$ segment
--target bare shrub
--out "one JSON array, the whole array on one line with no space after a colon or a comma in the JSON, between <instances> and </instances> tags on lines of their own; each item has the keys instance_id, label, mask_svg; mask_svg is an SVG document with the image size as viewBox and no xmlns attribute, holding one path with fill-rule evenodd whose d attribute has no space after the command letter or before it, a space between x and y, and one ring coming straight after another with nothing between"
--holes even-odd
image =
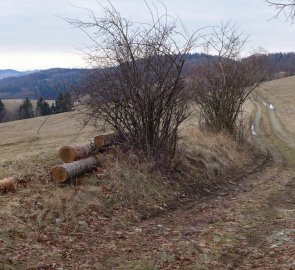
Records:
<instances>
[{"instance_id":1,"label":"bare shrub","mask_svg":"<svg viewBox=\"0 0 295 270\"><path fill-rule=\"evenodd\" d=\"M152 23L137 23L123 17L112 5L110 8L105 8L105 14L104 18L97 18L92 12L88 23L76 20L69 23L85 31L94 43L94 47L88 54L88 58L93 68L88 77L84 86L78 90L78 103L86 105L86 113L89 119L96 123L102 120L113 130L126 139L128 145L148 156L158 159L162 158L169 159L174 155L178 139L178 131L180 124L188 117L186 86L182 73L186 55L191 49L195 43L196 35L189 36L185 30L181 33L177 31L177 22L169 17L167 13L163 15L156 15L151 11Z\"/></svg>"},{"instance_id":2,"label":"bare shrub","mask_svg":"<svg viewBox=\"0 0 295 270\"><path fill-rule=\"evenodd\" d=\"M230 22L217 27L213 28L213 32L206 40L206 45L207 53L212 53L214 56L209 57L206 65L201 67L196 70L193 79L192 87L194 100L197 106L200 116L200 121L201 127L213 132L219 132L224 131L234 135L239 129L239 118L244 103L254 89L256 89L266 76L264 56L260 54L254 54L247 58L242 58L241 54L247 39L243 33L240 33L238 27Z\"/></svg>"}]
</instances>

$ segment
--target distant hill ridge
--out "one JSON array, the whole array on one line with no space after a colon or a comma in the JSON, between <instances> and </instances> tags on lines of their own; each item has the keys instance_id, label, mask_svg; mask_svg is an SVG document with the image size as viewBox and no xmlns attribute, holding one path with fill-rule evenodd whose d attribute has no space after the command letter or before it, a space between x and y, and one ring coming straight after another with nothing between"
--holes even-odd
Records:
<instances>
[{"instance_id":1,"label":"distant hill ridge","mask_svg":"<svg viewBox=\"0 0 295 270\"><path fill-rule=\"evenodd\" d=\"M68 90L73 85L78 86L81 80L88 70L87 69L52 68L52 69L37 71L29 71L21 72L14 70L6 69L8 70L0 70L0 99L23 99L27 97L34 99L41 97L41 96L46 99L55 99L58 95L58 93ZM267 54L267 59L272 71L272 75L283 71L291 75L295 73L295 53L277 53ZM215 56L210 56L200 53L196 53L194 54L188 54L186 64L184 68L184 73L188 74L196 67L204 65L209 57L214 60Z\"/></svg>"},{"instance_id":2,"label":"distant hill ridge","mask_svg":"<svg viewBox=\"0 0 295 270\"><path fill-rule=\"evenodd\" d=\"M11 69L3 69L5 70L0 70L0 80L5 78L12 77L18 77L26 75L34 72L38 72L38 70L36 71L19 71Z\"/></svg>"},{"instance_id":3,"label":"distant hill ridge","mask_svg":"<svg viewBox=\"0 0 295 270\"><path fill-rule=\"evenodd\" d=\"M0 99L23 99L27 97L32 99L36 99L42 96L46 99L55 99L58 95L59 92L67 91L70 85L77 85L82 77L83 74L86 73L87 69L78 69L56 68L51 69L32 72L25 74L21 72L6 72L5 75L10 74L10 76L0 79Z\"/></svg>"}]
</instances>

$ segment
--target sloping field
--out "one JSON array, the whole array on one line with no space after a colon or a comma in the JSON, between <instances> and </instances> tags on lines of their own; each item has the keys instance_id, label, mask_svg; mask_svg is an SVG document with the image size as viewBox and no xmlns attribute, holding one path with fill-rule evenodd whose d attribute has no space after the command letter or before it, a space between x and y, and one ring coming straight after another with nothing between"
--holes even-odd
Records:
<instances>
[{"instance_id":1,"label":"sloping field","mask_svg":"<svg viewBox=\"0 0 295 270\"><path fill-rule=\"evenodd\" d=\"M274 106L274 109L278 117L281 121L285 128L291 133L295 134L295 76L285 78L276 80L264 83L258 90L258 94L264 98L270 103Z\"/></svg>"},{"instance_id":2,"label":"sloping field","mask_svg":"<svg viewBox=\"0 0 295 270\"><path fill-rule=\"evenodd\" d=\"M11 161L16 162L20 160L24 161L25 160L29 161L32 158L40 159L57 154L59 148L64 145L69 144L74 144L84 142L91 139L96 133L92 127L87 127L83 129L78 119L74 113L63 113L61 114L53 115L49 117L39 117L35 118L4 123L0 123L0 164ZM0 178L5 175L1 175L1 168L0 171ZM5 170L5 174L10 173Z\"/></svg>"}]
</instances>

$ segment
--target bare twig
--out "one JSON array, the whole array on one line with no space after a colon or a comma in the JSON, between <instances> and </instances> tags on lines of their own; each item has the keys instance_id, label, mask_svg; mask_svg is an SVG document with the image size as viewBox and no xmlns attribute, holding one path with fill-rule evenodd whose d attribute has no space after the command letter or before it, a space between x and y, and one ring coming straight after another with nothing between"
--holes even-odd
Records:
<instances>
[{"instance_id":1,"label":"bare twig","mask_svg":"<svg viewBox=\"0 0 295 270\"><path fill-rule=\"evenodd\" d=\"M199 110L201 126L214 132L225 131L234 134L238 128L238 118L242 110L242 106L250 94L265 78L264 56L260 54L255 54L248 58L242 59L241 53L247 40L247 36L241 32L236 25L230 21L218 27L214 27L210 36L206 37L206 53L210 53L214 56L208 56L207 65L198 68L193 79L193 93L195 101Z\"/></svg>"},{"instance_id":2,"label":"bare twig","mask_svg":"<svg viewBox=\"0 0 295 270\"><path fill-rule=\"evenodd\" d=\"M169 16L165 7L164 14L160 14L155 7L156 12L146 3L151 19L151 23L139 23L122 17L110 2L109 8L105 8L105 17L97 18L94 13L90 12L90 21L68 20L72 25L82 30L93 42L94 46L88 54L89 62L91 62L94 69L90 71L85 86L76 90L76 101L84 111L85 115L96 123L101 119L112 129L123 137L131 147L152 157L169 159L174 155L178 139L179 126L188 116L187 106L188 106L186 83L182 73L186 55L196 43L197 35L189 35L186 30L178 32L176 28L177 23Z\"/></svg>"},{"instance_id":3,"label":"bare twig","mask_svg":"<svg viewBox=\"0 0 295 270\"><path fill-rule=\"evenodd\" d=\"M275 10L276 14L275 14L274 18L278 18L282 13L285 16L286 20L291 22L292 23L294 22L295 18L295 0L276 0L278 1L265 0L269 5L275 8Z\"/></svg>"}]
</instances>

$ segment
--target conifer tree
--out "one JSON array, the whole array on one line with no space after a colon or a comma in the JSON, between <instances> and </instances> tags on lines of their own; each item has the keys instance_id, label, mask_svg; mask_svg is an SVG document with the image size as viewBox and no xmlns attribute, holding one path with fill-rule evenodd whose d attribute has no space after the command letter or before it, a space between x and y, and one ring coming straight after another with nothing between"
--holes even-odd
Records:
<instances>
[{"instance_id":1,"label":"conifer tree","mask_svg":"<svg viewBox=\"0 0 295 270\"><path fill-rule=\"evenodd\" d=\"M26 119L34 117L34 112L32 102L28 99L30 98L26 98L22 104L20 106L18 112L20 120L21 119Z\"/></svg>"},{"instance_id":2,"label":"conifer tree","mask_svg":"<svg viewBox=\"0 0 295 270\"><path fill-rule=\"evenodd\" d=\"M3 122L4 119L6 115L6 109L4 104L0 98L0 123Z\"/></svg>"},{"instance_id":3,"label":"conifer tree","mask_svg":"<svg viewBox=\"0 0 295 270\"><path fill-rule=\"evenodd\" d=\"M37 102L36 111L37 115L39 116L43 116L50 115L52 111L51 110L50 105L45 101L43 97L40 97Z\"/></svg>"},{"instance_id":4,"label":"conifer tree","mask_svg":"<svg viewBox=\"0 0 295 270\"><path fill-rule=\"evenodd\" d=\"M73 104L71 95L68 93L59 93L59 95L56 100L55 102L55 106L54 107L52 106L53 110L54 108L54 113L59 113L68 112L72 110Z\"/></svg>"}]
</instances>

